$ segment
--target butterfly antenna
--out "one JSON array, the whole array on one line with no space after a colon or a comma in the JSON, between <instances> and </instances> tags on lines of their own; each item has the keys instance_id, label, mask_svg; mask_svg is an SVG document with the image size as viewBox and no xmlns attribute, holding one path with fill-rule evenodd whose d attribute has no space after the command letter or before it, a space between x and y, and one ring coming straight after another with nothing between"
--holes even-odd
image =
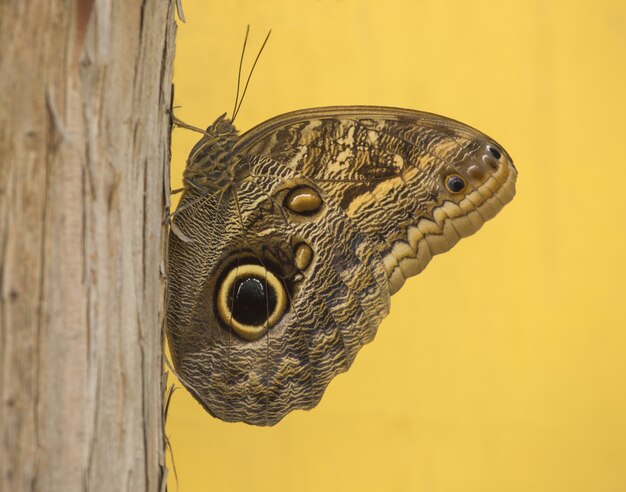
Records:
<instances>
[{"instance_id":1,"label":"butterfly antenna","mask_svg":"<svg viewBox=\"0 0 626 492\"><path fill-rule=\"evenodd\" d=\"M235 112L237 108L237 104L239 99L240 86L243 61L247 44L249 34L250 26L249 24L247 27L240 59L239 69L238 70L237 85L236 94L233 111L233 116L232 121L234 121L235 116Z\"/></svg>"},{"instance_id":2,"label":"butterfly antenna","mask_svg":"<svg viewBox=\"0 0 626 492\"><path fill-rule=\"evenodd\" d=\"M241 107L243 101L246 94L247 90L250 80L260 56L264 49L269 38L271 33L271 29L270 29L256 57L251 69L245 85L243 91L241 98L238 105L233 113L233 118L231 123L233 123ZM243 54L242 59L243 61Z\"/></svg>"}]
</instances>

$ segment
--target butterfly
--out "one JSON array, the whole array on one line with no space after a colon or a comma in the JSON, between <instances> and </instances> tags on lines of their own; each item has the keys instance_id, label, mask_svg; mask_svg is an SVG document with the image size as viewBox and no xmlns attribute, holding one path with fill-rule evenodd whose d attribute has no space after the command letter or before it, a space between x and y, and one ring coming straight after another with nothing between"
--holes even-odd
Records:
<instances>
[{"instance_id":1,"label":"butterfly","mask_svg":"<svg viewBox=\"0 0 626 492\"><path fill-rule=\"evenodd\" d=\"M310 409L318 404L330 380L350 367L361 347L371 341L390 308L390 298L408 278L422 271L434 255L447 251L462 238L474 233L514 197L517 171L506 151L494 140L467 125L442 116L408 109L370 106L339 106L301 110L277 116L240 135L226 115L218 117L191 151L185 168L183 196L172 218L168 258L167 334L174 367L181 381L209 413L225 421L272 426L294 409Z\"/></svg>"}]
</instances>

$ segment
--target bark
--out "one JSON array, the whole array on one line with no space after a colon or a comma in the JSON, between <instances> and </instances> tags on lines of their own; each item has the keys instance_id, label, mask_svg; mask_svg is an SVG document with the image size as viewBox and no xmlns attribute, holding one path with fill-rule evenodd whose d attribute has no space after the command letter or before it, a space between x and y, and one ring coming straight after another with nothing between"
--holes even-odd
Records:
<instances>
[{"instance_id":1,"label":"bark","mask_svg":"<svg viewBox=\"0 0 626 492\"><path fill-rule=\"evenodd\" d=\"M172 0L0 0L0 491L128 491L159 490L164 484L162 389L163 252L165 237L162 226L168 183L172 55L175 32Z\"/></svg>"}]
</instances>

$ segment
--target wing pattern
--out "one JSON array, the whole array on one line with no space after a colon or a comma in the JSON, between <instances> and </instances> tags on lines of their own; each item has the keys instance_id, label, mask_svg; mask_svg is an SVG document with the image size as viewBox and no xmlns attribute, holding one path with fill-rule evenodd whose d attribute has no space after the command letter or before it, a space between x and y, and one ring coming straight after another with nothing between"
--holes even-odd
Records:
<instances>
[{"instance_id":1,"label":"wing pattern","mask_svg":"<svg viewBox=\"0 0 626 492\"><path fill-rule=\"evenodd\" d=\"M186 171L186 188L174 221L170 240L168 334L173 360L182 381L209 412L224 420L272 426L291 410L315 407L332 377L348 369L360 348L374 338L378 326L389 311L390 295L399 289L407 278L420 272L434 255L450 249L460 238L472 234L513 198L517 173L508 154L493 140L468 126L440 116L402 109L370 107L336 107L299 111L271 119L239 137L233 130L220 134L215 123L193 150Z\"/></svg>"}]
</instances>

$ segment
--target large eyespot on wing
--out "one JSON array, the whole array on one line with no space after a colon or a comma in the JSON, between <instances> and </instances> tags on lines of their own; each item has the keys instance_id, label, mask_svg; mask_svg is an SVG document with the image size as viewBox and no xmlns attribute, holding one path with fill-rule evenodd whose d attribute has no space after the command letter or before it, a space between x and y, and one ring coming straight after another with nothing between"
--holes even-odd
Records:
<instances>
[{"instance_id":1,"label":"large eyespot on wing","mask_svg":"<svg viewBox=\"0 0 626 492\"><path fill-rule=\"evenodd\" d=\"M318 403L332 378L349 367L361 346L372 339L378 325L389 309L384 270L375 250L349 221L344 212L320 193L314 183L289 179L277 163L266 161L253 169L255 175L264 175L263 165L271 166L282 178L262 177L243 182L240 195L242 209L255 209L248 220L254 224L259 210L273 210L271 217L266 216L266 223L271 220L271 233L292 245L292 256L290 260L297 271L289 301L289 311L276 328L269 330L259 345L249 344L248 351L258 351L260 365L253 368L266 376L264 385L247 389L247 406L240 406L226 418L262 425L272 425L293 409L310 409ZM264 205L253 199L258 190L263 190L266 200ZM307 206L295 206L301 200L306 200Z\"/></svg>"},{"instance_id":2,"label":"large eyespot on wing","mask_svg":"<svg viewBox=\"0 0 626 492\"><path fill-rule=\"evenodd\" d=\"M240 336L248 340L257 340L279 321L286 311L288 303L288 294L284 285L269 268L263 265L247 263L242 265L236 264L226 271L223 279L217 285L215 303L218 315L222 323L231 328Z\"/></svg>"},{"instance_id":3,"label":"large eyespot on wing","mask_svg":"<svg viewBox=\"0 0 626 492\"><path fill-rule=\"evenodd\" d=\"M175 341L172 353L183 382L210 413L226 421L241 421L257 425L273 425L294 409L309 409L317 405L333 376L348 369L361 346L372 339L380 322L389 309L386 275L379 253L337 204L327 196L311 181L293 176L293 170L265 158L254 163L252 175L266 175L243 180L224 207L234 214L222 218L218 256L207 262L196 262L195 274L177 278L173 291L177 299L182 291L195 293L183 307L171 302L172 315L181 326L168 326L168 336ZM196 241L202 254L206 254L205 242L212 228L206 215L201 214L196 221L181 220L180 227L194 239L194 243L176 242L178 260L193 251ZM181 350L180 332L185 334L185 344Z\"/></svg>"},{"instance_id":4,"label":"large eyespot on wing","mask_svg":"<svg viewBox=\"0 0 626 492\"><path fill-rule=\"evenodd\" d=\"M273 118L243 134L235 146L240 154L265 156L293 169L295 173L309 178L341 205L348 215L369 238L376 242L384 260L391 292L396 292L407 278L422 271L433 256L448 250L460 239L475 232L514 197L517 172L508 154L494 141L474 128L451 119L428 113L396 108L352 106L321 108L298 111Z\"/></svg>"}]
</instances>

